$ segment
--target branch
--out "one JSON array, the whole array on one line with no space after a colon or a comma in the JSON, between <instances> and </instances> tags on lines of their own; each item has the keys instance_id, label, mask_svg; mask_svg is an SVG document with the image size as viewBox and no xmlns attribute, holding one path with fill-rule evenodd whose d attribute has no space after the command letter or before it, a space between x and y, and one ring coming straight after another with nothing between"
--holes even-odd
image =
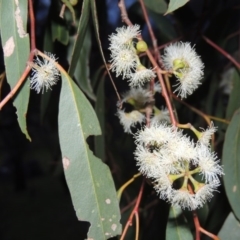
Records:
<instances>
[{"instance_id":1,"label":"branch","mask_svg":"<svg viewBox=\"0 0 240 240\"><path fill-rule=\"evenodd\" d=\"M240 69L240 63L237 62L233 57L220 47L217 45L212 41L206 37L204 36L202 36L205 41L219 52L227 58L239 69Z\"/></svg>"}]
</instances>

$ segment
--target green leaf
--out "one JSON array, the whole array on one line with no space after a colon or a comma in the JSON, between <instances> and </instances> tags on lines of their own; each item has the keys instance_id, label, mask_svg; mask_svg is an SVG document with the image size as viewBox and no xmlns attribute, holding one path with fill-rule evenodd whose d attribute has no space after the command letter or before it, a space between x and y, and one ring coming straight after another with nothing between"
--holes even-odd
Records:
<instances>
[{"instance_id":1,"label":"green leaf","mask_svg":"<svg viewBox=\"0 0 240 240\"><path fill-rule=\"evenodd\" d=\"M52 39L53 43L56 39L57 40L64 45L67 45L69 42L69 33L67 28L66 27L66 26L60 24L54 21L52 21L51 24Z\"/></svg>"},{"instance_id":2,"label":"green leaf","mask_svg":"<svg viewBox=\"0 0 240 240\"><path fill-rule=\"evenodd\" d=\"M102 131L102 135L100 136L95 136L94 140L95 152L96 156L100 158L104 161L105 161L105 90L104 92L105 75L101 78L97 91L97 99L95 107L95 110L100 124Z\"/></svg>"},{"instance_id":3,"label":"green leaf","mask_svg":"<svg viewBox=\"0 0 240 240\"><path fill-rule=\"evenodd\" d=\"M59 135L60 143L63 159L63 163L66 180L69 188L75 211L79 220L88 221L91 225L88 234L88 239L107 239L121 233L120 215L117 197L111 174L108 167L97 158L93 154L86 142L87 137L91 135L97 135L101 133L98 121L95 113L89 102L81 91L73 81L66 75L62 74L62 87L60 95L59 110Z\"/></svg>"},{"instance_id":4,"label":"green leaf","mask_svg":"<svg viewBox=\"0 0 240 240\"><path fill-rule=\"evenodd\" d=\"M189 228L188 227L187 222L184 216L183 216L181 208L177 207L172 207L170 208L169 219L167 224L166 235L166 240L193 240L193 237Z\"/></svg>"},{"instance_id":5,"label":"green leaf","mask_svg":"<svg viewBox=\"0 0 240 240\"><path fill-rule=\"evenodd\" d=\"M228 74L228 80L227 78L228 84L231 84L232 89L229 100L227 108L226 118L229 119L233 116L234 112L239 108L240 108L240 97L239 93L240 85L240 74L238 69L233 68L231 73L230 74L230 78Z\"/></svg>"},{"instance_id":6,"label":"green leaf","mask_svg":"<svg viewBox=\"0 0 240 240\"><path fill-rule=\"evenodd\" d=\"M26 31L27 18L28 14L27 7L27 0L18 1L12 0L4 1L6 0L0 0L0 21L1 39L4 52L4 59L6 70L7 80L12 89L16 85L26 66L27 61L29 56L29 37ZM20 90L15 97L13 103L17 110L17 113L19 125L22 131L30 141L30 136L28 135L26 121L26 117L30 91L29 84L26 79L25 82L22 86Z\"/></svg>"},{"instance_id":7,"label":"green leaf","mask_svg":"<svg viewBox=\"0 0 240 240\"><path fill-rule=\"evenodd\" d=\"M81 15L78 25L78 28L76 36L76 40L72 50L70 65L68 71L69 75L72 77L74 73L79 57L83 44L85 34L86 34L87 27L89 23L90 7L89 0L84 0L82 4L82 8Z\"/></svg>"},{"instance_id":8,"label":"green leaf","mask_svg":"<svg viewBox=\"0 0 240 240\"><path fill-rule=\"evenodd\" d=\"M165 41L169 41L173 39L173 38L177 38L178 36L175 29L174 29L173 25L169 19L164 16L158 14L152 11L149 11L151 18L153 19L156 26L160 31L161 32L161 36L164 40Z\"/></svg>"},{"instance_id":9,"label":"green leaf","mask_svg":"<svg viewBox=\"0 0 240 240\"><path fill-rule=\"evenodd\" d=\"M161 14L166 12L167 8L167 5L165 1L163 0L144 0L144 3L147 7L148 8L154 12L159 13Z\"/></svg>"},{"instance_id":10,"label":"green leaf","mask_svg":"<svg viewBox=\"0 0 240 240\"><path fill-rule=\"evenodd\" d=\"M164 15L165 15L172 12L185 5L189 0L170 0L167 11Z\"/></svg>"},{"instance_id":11,"label":"green leaf","mask_svg":"<svg viewBox=\"0 0 240 240\"><path fill-rule=\"evenodd\" d=\"M106 67L107 70L107 65L104 55L102 48L101 43L99 32L98 16L97 15L96 3L95 0L90 0L91 2L91 10L93 19L94 27L97 39L97 40L99 47L102 58L104 63Z\"/></svg>"},{"instance_id":12,"label":"green leaf","mask_svg":"<svg viewBox=\"0 0 240 240\"><path fill-rule=\"evenodd\" d=\"M76 79L76 82L81 89L85 92L88 97L94 101L96 101L96 97L93 91L90 80L89 75L89 62L91 46L91 36L90 27L88 27L87 31L84 37L83 47L82 47L80 56L77 62L77 66L74 75Z\"/></svg>"},{"instance_id":13,"label":"green leaf","mask_svg":"<svg viewBox=\"0 0 240 240\"><path fill-rule=\"evenodd\" d=\"M234 213L239 220L240 218L240 163L240 110L239 108L235 113L226 131L225 140L223 148L223 163L225 175L223 177L225 190L230 204Z\"/></svg>"},{"instance_id":14,"label":"green leaf","mask_svg":"<svg viewBox=\"0 0 240 240\"><path fill-rule=\"evenodd\" d=\"M225 221L223 226L218 235L219 238L225 240L223 239L234 240L239 239L240 233L240 223L235 217L233 213L230 213Z\"/></svg>"}]
</instances>

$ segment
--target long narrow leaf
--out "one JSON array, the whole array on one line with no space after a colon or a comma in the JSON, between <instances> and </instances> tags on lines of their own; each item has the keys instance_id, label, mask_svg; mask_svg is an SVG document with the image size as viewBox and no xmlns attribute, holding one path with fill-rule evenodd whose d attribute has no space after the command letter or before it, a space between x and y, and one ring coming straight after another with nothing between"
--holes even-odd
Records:
<instances>
[{"instance_id":1,"label":"long narrow leaf","mask_svg":"<svg viewBox=\"0 0 240 240\"><path fill-rule=\"evenodd\" d=\"M82 92L70 78L62 74L63 79L59 106L59 135L65 175L77 216L79 220L88 221L91 225L88 235L88 239L96 239L100 240L109 238L118 235L121 231L119 207L115 189L111 174L108 167L96 157L93 154L86 142L88 135L99 135L101 131L99 125L96 115L92 107Z\"/></svg>"},{"instance_id":2,"label":"long narrow leaf","mask_svg":"<svg viewBox=\"0 0 240 240\"><path fill-rule=\"evenodd\" d=\"M1 39L4 52L4 59L6 70L7 80L11 87L13 88L22 74L27 62L29 54L29 37L26 31L27 18L28 14L27 9L27 0L21 0L21 4L17 1L13 0L0 0L0 23ZM28 135L26 123L26 116L28 105L30 91L29 89L29 85L26 80L21 89L14 99L14 105L17 110L18 121L21 129L28 139L31 137Z\"/></svg>"}]
</instances>

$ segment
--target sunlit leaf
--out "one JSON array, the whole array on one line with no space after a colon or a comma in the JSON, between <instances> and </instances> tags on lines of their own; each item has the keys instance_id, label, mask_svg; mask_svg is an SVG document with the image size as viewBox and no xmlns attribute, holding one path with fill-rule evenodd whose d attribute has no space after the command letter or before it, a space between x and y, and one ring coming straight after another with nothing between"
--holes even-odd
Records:
<instances>
[{"instance_id":1,"label":"sunlit leaf","mask_svg":"<svg viewBox=\"0 0 240 240\"><path fill-rule=\"evenodd\" d=\"M106 239L118 235L121 231L119 207L115 189L111 174L108 167L99 159L95 157L86 142L87 137L91 135L99 135L101 132L96 115L92 107L82 92L70 78L62 73L62 86L59 105L59 133L60 143L63 159L63 163L66 180L70 191L75 211L79 220L88 221L91 225L88 234L88 239Z\"/></svg>"},{"instance_id":2,"label":"sunlit leaf","mask_svg":"<svg viewBox=\"0 0 240 240\"><path fill-rule=\"evenodd\" d=\"M189 0L170 0L167 11L165 14L165 15L172 12L185 5Z\"/></svg>"},{"instance_id":3,"label":"sunlit leaf","mask_svg":"<svg viewBox=\"0 0 240 240\"><path fill-rule=\"evenodd\" d=\"M171 207L170 210L169 217L167 225L166 234L166 240L193 240L193 237L189 228L187 224L187 222L184 216L183 216L181 208L177 207Z\"/></svg>"},{"instance_id":4,"label":"sunlit leaf","mask_svg":"<svg viewBox=\"0 0 240 240\"><path fill-rule=\"evenodd\" d=\"M27 17L28 15L27 6L27 0L18 1L12 0L4 1L6 0L0 0L0 24L1 38L4 54L4 61L6 69L7 80L12 89L16 85L26 66L29 54L29 36L26 32ZM28 135L26 123L26 117L28 105L30 91L29 84L26 80L22 86L20 91L14 97L14 106L16 106L19 125L22 131L29 140L30 136Z\"/></svg>"},{"instance_id":5,"label":"sunlit leaf","mask_svg":"<svg viewBox=\"0 0 240 240\"><path fill-rule=\"evenodd\" d=\"M239 205L240 199L240 146L240 109L235 112L235 113L227 129L223 149L223 157L222 157L225 175L223 177L225 190L230 204L234 213L239 220L240 218L240 203Z\"/></svg>"}]
</instances>

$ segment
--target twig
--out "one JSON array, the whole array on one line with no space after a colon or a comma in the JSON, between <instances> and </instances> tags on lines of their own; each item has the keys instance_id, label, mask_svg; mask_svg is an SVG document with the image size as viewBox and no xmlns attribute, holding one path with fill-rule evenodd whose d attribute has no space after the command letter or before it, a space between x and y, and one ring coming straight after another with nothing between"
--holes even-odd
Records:
<instances>
[{"instance_id":1,"label":"twig","mask_svg":"<svg viewBox=\"0 0 240 240\"><path fill-rule=\"evenodd\" d=\"M133 217L135 214L135 212L138 212L139 205L142 197L145 181L143 179L142 183L137 199L136 203L133 210L130 215L125 226L122 234L120 240L123 240L126 234L129 227L130 226L132 225L132 221Z\"/></svg>"},{"instance_id":2,"label":"twig","mask_svg":"<svg viewBox=\"0 0 240 240\"><path fill-rule=\"evenodd\" d=\"M122 193L125 189L127 187L137 178L142 175L140 174L142 173L137 173L139 174L135 174L130 180L128 180L124 185L123 184L117 192L117 196L119 201L120 201Z\"/></svg>"},{"instance_id":3,"label":"twig","mask_svg":"<svg viewBox=\"0 0 240 240\"><path fill-rule=\"evenodd\" d=\"M200 225L198 217L196 211L193 211L193 219L195 227L196 233L196 240L200 240L200 230L199 230L201 226ZM194 193L192 188L190 184L188 184L188 189L191 194L192 194Z\"/></svg>"},{"instance_id":4,"label":"twig","mask_svg":"<svg viewBox=\"0 0 240 240\"><path fill-rule=\"evenodd\" d=\"M215 240L221 240L218 238L219 237L207 231L200 226L199 229L201 232Z\"/></svg>"},{"instance_id":5,"label":"twig","mask_svg":"<svg viewBox=\"0 0 240 240\"><path fill-rule=\"evenodd\" d=\"M15 86L14 87L8 94L0 103L0 111L4 105L12 98L19 89L25 80L29 73L31 69L29 66L26 66L26 67L22 75Z\"/></svg>"},{"instance_id":6,"label":"twig","mask_svg":"<svg viewBox=\"0 0 240 240\"><path fill-rule=\"evenodd\" d=\"M36 44L35 29L35 19L34 15L33 6L32 0L30 0L28 1L29 5L29 11L30 21L30 25L31 33L30 31L31 36L30 34L31 38L30 36L31 46L31 51L35 50L36 48ZM30 59L29 60L30 62Z\"/></svg>"},{"instance_id":7,"label":"twig","mask_svg":"<svg viewBox=\"0 0 240 240\"><path fill-rule=\"evenodd\" d=\"M139 238L139 216L138 211L135 211L134 214L136 222L136 231L135 240L138 240Z\"/></svg>"},{"instance_id":8,"label":"twig","mask_svg":"<svg viewBox=\"0 0 240 240\"><path fill-rule=\"evenodd\" d=\"M162 65L162 61L160 56L160 52L158 51L158 47L157 40L154 33L152 29L152 27L150 23L147 11L144 3L143 0L139 0L143 13L144 18L146 22L148 29L152 42L154 50L155 60L156 58L161 67Z\"/></svg>"},{"instance_id":9,"label":"twig","mask_svg":"<svg viewBox=\"0 0 240 240\"><path fill-rule=\"evenodd\" d=\"M227 58L239 69L240 67L240 63L239 63L229 54L224 50L209 39L207 37L203 36L202 36L205 41L219 52Z\"/></svg>"}]
</instances>

